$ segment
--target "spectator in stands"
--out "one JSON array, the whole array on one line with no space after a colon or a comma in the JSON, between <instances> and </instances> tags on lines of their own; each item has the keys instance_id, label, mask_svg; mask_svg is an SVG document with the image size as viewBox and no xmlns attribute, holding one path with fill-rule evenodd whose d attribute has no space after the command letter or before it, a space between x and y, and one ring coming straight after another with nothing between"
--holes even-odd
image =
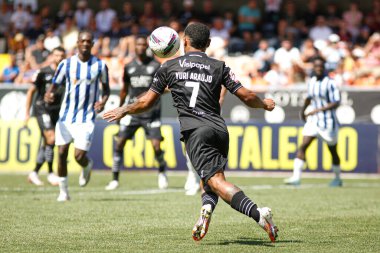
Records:
<instances>
[{"instance_id":1,"label":"spectator in stands","mask_svg":"<svg viewBox=\"0 0 380 253\"><path fill-rule=\"evenodd\" d=\"M155 9L153 1L149 0L147 1L145 1L143 5L143 11L139 18L139 23L142 24L147 25L145 24L152 25L154 26L152 27L156 27L158 23L159 19L159 17L155 10ZM150 30L149 28L148 30Z\"/></svg>"},{"instance_id":2,"label":"spectator in stands","mask_svg":"<svg viewBox=\"0 0 380 253\"><path fill-rule=\"evenodd\" d=\"M325 17L327 24L333 31L335 33L337 33L339 30L339 25L341 22L341 18L340 20L341 15L338 10L336 3L332 2L329 2L327 5Z\"/></svg>"},{"instance_id":3,"label":"spectator in stands","mask_svg":"<svg viewBox=\"0 0 380 253\"><path fill-rule=\"evenodd\" d=\"M353 1L352 1L349 6L349 10L345 11L343 14L343 20L349 32L354 39L358 36L361 23L363 19L363 15L361 11L359 9L358 3Z\"/></svg>"},{"instance_id":4,"label":"spectator in stands","mask_svg":"<svg viewBox=\"0 0 380 253\"><path fill-rule=\"evenodd\" d=\"M318 8L318 0L308 0L307 6L307 10L304 12L303 17L304 22L305 20L305 25L308 27L310 27L314 25L317 21L318 17L322 15Z\"/></svg>"},{"instance_id":5,"label":"spectator in stands","mask_svg":"<svg viewBox=\"0 0 380 253\"><path fill-rule=\"evenodd\" d=\"M365 16L365 21L366 25L370 28L371 32L375 32L380 30L380 0L373 0L372 3L372 5L371 12L366 15Z\"/></svg>"},{"instance_id":6,"label":"spectator in stands","mask_svg":"<svg viewBox=\"0 0 380 253\"><path fill-rule=\"evenodd\" d=\"M168 26L171 21L172 21L173 17L177 17L178 15L177 11L175 9L171 0L163 0L161 4L160 19L160 25L163 25Z\"/></svg>"},{"instance_id":7,"label":"spectator in stands","mask_svg":"<svg viewBox=\"0 0 380 253\"><path fill-rule=\"evenodd\" d=\"M61 46L61 44L62 44L60 39L54 32L52 28L48 28L46 31L46 36L44 42L44 47L50 52L52 52L54 48Z\"/></svg>"},{"instance_id":8,"label":"spectator in stands","mask_svg":"<svg viewBox=\"0 0 380 253\"><path fill-rule=\"evenodd\" d=\"M4 37L9 31L8 30L11 23L12 11L11 12L9 5L7 4L8 3L4 1L1 3L0 12L0 37Z\"/></svg>"},{"instance_id":9,"label":"spectator in stands","mask_svg":"<svg viewBox=\"0 0 380 253\"><path fill-rule=\"evenodd\" d=\"M25 33L25 35L29 40L30 43L33 44L35 43L37 39L40 35L44 35L45 31L45 30L42 23L42 19L40 15L35 15L33 25L28 28Z\"/></svg>"},{"instance_id":10,"label":"spectator in stands","mask_svg":"<svg viewBox=\"0 0 380 253\"><path fill-rule=\"evenodd\" d=\"M282 19L286 20L289 25L292 26L293 26L296 21L298 20L296 6L293 0L288 0L285 4L283 13L282 14L280 17Z\"/></svg>"},{"instance_id":11,"label":"spectator in stands","mask_svg":"<svg viewBox=\"0 0 380 253\"><path fill-rule=\"evenodd\" d=\"M196 18L196 16L194 8L194 0L183 0L183 9L180 13L178 18L181 23L182 27L186 27L188 23Z\"/></svg>"},{"instance_id":12,"label":"spectator in stands","mask_svg":"<svg viewBox=\"0 0 380 253\"><path fill-rule=\"evenodd\" d=\"M127 2L124 2L121 15L119 16L119 20L121 24L122 29L127 30L125 31L130 31L130 30L132 26L138 19L138 18L135 14L132 3L129 1L125 1Z\"/></svg>"},{"instance_id":13,"label":"spectator in stands","mask_svg":"<svg viewBox=\"0 0 380 253\"><path fill-rule=\"evenodd\" d=\"M327 26L325 18L322 16L318 16L315 23L315 26L311 28L309 33L309 37L315 41L318 40L328 40L329 37L333 32L330 27Z\"/></svg>"},{"instance_id":14,"label":"spectator in stands","mask_svg":"<svg viewBox=\"0 0 380 253\"><path fill-rule=\"evenodd\" d=\"M95 17L96 21L96 27L99 32L103 34L105 34L110 31L112 26L112 22L116 17L116 11L111 8L108 0L101 0L100 3L100 8L101 10L97 13Z\"/></svg>"},{"instance_id":15,"label":"spectator in stands","mask_svg":"<svg viewBox=\"0 0 380 253\"><path fill-rule=\"evenodd\" d=\"M284 73L280 71L279 65L275 63L272 63L269 71L263 77L265 82L272 88L279 88L288 85L288 78Z\"/></svg>"},{"instance_id":16,"label":"spectator in stands","mask_svg":"<svg viewBox=\"0 0 380 253\"><path fill-rule=\"evenodd\" d=\"M77 40L79 33L79 31L74 22L74 21L73 17L67 16L65 19L64 24L61 24L59 28L59 32L61 36L62 40L62 44L66 51L67 56L71 56L74 52L75 47L76 49L77 44Z\"/></svg>"},{"instance_id":17,"label":"spectator in stands","mask_svg":"<svg viewBox=\"0 0 380 253\"><path fill-rule=\"evenodd\" d=\"M72 18L70 19L74 18L74 12L72 9L70 0L64 0L61 4L60 9L56 15L55 18L55 22L57 26L59 26L65 22L67 17Z\"/></svg>"},{"instance_id":18,"label":"spectator in stands","mask_svg":"<svg viewBox=\"0 0 380 253\"><path fill-rule=\"evenodd\" d=\"M30 6L31 9L34 14L38 9L38 0L14 0L12 1L14 5L15 10L17 8L18 4L22 4L24 6Z\"/></svg>"},{"instance_id":19,"label":"spectator in stands","mask_svg":"<svg viewBox=\"0 0 380 253\"><path fill-rule=\"evenodd\" d=\"M199 21L209 26L210 28L213 24L213 21L218 17L221 15L219 13L215 8L212 0L204 0L202 4L202 8L198 16Z\"/></svg>"},{"instance_id":20,"label":"spectator in stands","mask_svg":"<svg viewBox=\"0 0 380 253\"><path fill-rule=\"evenodd\" d=\"M275 49L269 46L269 44L267 40L261 40L259 44L259 48L253 55L253 57L257 63L258 70L263 73L269 71L274 57Z\"/></svg>"},{"instance_id":21,"label":"spectator in stands","mask_svg":"<svg viewBox=\"0 0 380 253\"><path fill-rule=\"evenodd\" d=\"M29 61L26 61L21 64L19 69L20 69L19 73L15 79L14 82L14 84L21 84L19 85L29 84L33 83L36 70L31 68Z\"/></svg>"},{"instance_id":22,"label":"spectator in stands","mask_svg":"<svg viewBox=\"0 0 380 253\"><path fill-rule=\"evenodd\" d=\"M213 20L212 27L210 30L210 37L211 41L209 46L206 51L207 54L211 57L221 60L227 53L228 42L230 37L229 32L224 26L224 22L223 18L219 17L217 17Z\"/></svg>"},{"instance_id":23,"label":"spectator in stands","mask_svg":"<svg viewBox=\"0 0 380 253\"><path fill-rule=\"evenodd\" d=\"M243 37L248 36L249 33L252 33L257 30L257 26L260 24L261 18L261 12L257 4L257 0L248 0L247 4L243 6L240 7L238 13L239 13L238 20L239 18L239 23L238 28Z\"/></svg>"},{"instance_id":24,"label":"spectator in stands","mask_svg":"<svg viewBox=\"0 0 380 253\"><path fill-rule=\"evenodd\" d=\"M32 17L25 11L23 5L18 3L17 8L11 17L11 21L14 33L15 32L21 32L25 31L28 27L32 20Z\"/></svg>"},{"instance_id":25,"label":"spectator in stands","mask_svg":"<svg viewBox=\"0 0 380 253\"><path fill-rule=\"evenodd\" d=\"M102 55L106 57L113 56L118 56L120 50L119 49L119 42L122 37L126 36L126 35L125 31L121 28L121 24L117 18L115 18L112 23L112 26L110 31L106 33L103 39L102 48Z\"/></svg>"},{"instance_id":26,"label":"spectator in stands","mask_svg":"<svg viewBox=\"0 0 380 253\"><path fill-rule=\"evenodd\" d=\"M43 5L40 10L39 13L40 17L41 15L42 25L45 30L49 29L52 25L52 21L50 15L50 6L48 5Z\"/></svg>"},{"instance_id":27,"label":"spectator in stands","mask_svg":"<svg viewBox=\"0 0 380 253\"><path fill-rule=\"evenodd\" d=\"M82 30L88 28L89 24L90 21L93 15L93 11L89 8L88 9L88 4L86 0L81 0L77 2L77 9L74 14L75 21L77 26L79 30Z\"/></svg>"},{"instance_id":28,"label":"spectator in stands","mask_svg":"<svg viewBox=\"0 0 380 253\"><path fill-rule=\"evenodd\" d=\"M265 16L265 21L262 28L264 35L266 38L275 36L277 25L280 18L280 12L282 0L265 0L265 13L264 18Z\"/></svg>"},{"instance_id":29,"label":"spectator in stands","mask_svg":"<svg viewBox=\"0 0 380 253\"><path fill-rule=\"evenodd\" d=\"M306 73L310 75L312 71L313 64L312 63L313 59L318 55L318 51L317 50L314 46L313 41L312 39L306 39L303 43L300 49L302 65Z\"/></svg>"},{"instance_id":30,"label":"spectator in stands","mask_svg":"<svg viewBox=\"0 0 380 253\"><path fill-rule=\"evenodd\" d=\"M41 68L47 59L47 58L49 55L49 50L46 49L44 45L45 36L43 35L41 35L37 38L36 43L36 44L32 46L29 51L30 51L30 55L28 54L29 61L32 69L37 69Z\"/></svg>"},{"instance_id":31,"label":"spectator in stands","mask_svg":"<svg viewBox=\"0 0 380 253\"><path fill-rule=\"evenodd\" d=\"M14 55L16 57L16 61L17 65L25 61L25 54L27 46L27 41L25 37L22 33L17 33L15 36L10 38L9 41L8 46L9 44L9 53Z\"/></svg>"},{"instance_id":32,"label":"spectator in stands","mask_svg":"<svg viewBox=\"0 0 380 253\"><path fill-rule=\"evenodd\" d=\"M299 49L293 46L292 42L289 40L285 40L281 42L281 47L276 50L274 57L274 62L278 64L280 66L280 70L287 74L289 73L289 72L292 68L294 64L299 64L301 61Z\"/></svg>"},{"instance_id":33,"label":"spectator in stands","mask_svg":"<svg viewBox=\"0 0 380 253\"><path fill-rule=\"evenodd\" d=\"M11 54L10 57L10 64L8 67L4 68L3 72L0 75L0 82L6 83L10 84L14 82L19 73L19 68L17 64L16 65L16 60L15 56Z\"/></svg>"}]
</instances>

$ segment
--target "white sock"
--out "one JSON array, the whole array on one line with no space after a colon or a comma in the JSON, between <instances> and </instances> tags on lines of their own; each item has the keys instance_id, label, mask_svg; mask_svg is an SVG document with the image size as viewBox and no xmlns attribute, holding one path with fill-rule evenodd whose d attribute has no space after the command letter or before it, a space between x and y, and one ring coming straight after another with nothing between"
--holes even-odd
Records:
<instances>
[{"instance_id":1,"label":"white sock","mask_svg":"<svg viewBox=\"0 0 380 253\"><path fill-rule=\"evenodd\" d=\"M68 194L68 181L67 177L59 177L59 185L60 193L63 193Z\"/></svg>"},{"instance_id":2,"label":"white sock","mask_svg":"<svg viewBox=\"0 0 380 253\"><path fill-rule=\"evenodd\" d=\"M332 165L332 169L335 174L335 177L338 179L340 179L340 174L341 168L340 170L340 165Z\"/></svg>"},{"instance_id":3,"label":"white sock","mask_svg":"<svg viewBox=\"0 0 380 253\"><path fill-rule=\"evenodd\" d=\"M303 169L305 162L304 160L297 158L295 158L294 163L293 174L293 178L297 180L300 180L301 178L302 169Z\"/></svg>"}]
</instances>

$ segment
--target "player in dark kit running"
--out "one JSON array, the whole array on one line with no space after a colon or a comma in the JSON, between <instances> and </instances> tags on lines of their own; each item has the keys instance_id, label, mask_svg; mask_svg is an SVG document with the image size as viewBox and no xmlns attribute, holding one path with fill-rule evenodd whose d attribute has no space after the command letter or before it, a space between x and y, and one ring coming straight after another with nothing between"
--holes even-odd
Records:
<instances>
[{"instance_id":1,"label":"player in dark kit running","mask_svg":"<svg viewBox=\"0 0 380 253\"><path fill-rule=\"evenodd\" d=\"M132 139L138 128L143 127L147 138L150 139L154 149L155 157L159 164L158 185L159 189L164 189L168 187L168 180L165 172L166 166L164 158L164 154L160 147L160 142L163 140L160 129L161 123L161 103L159 98L150 110L140 114L131 116L128 115L120 120L120 128L113 157L113 180L106 186L106 190L115 190L119 185L119 175L121 167L122 153L127 140ZM136 57L128 64L124 67L123 86L120 92L120 106L124 105L127 95L128 97L127 104L131 104L137 100L139 96L148 91L154 76L160 65L154 58L147 56L146 52L148 48L147 38L143 36L136 37Z\"/></svg>"},{"instance_id":2,"label":"player in dark kit running","mask_svg":"<svg viewBox=\"0 0 380 253\"><path fill-rule=\"evenodd\" d=\"M53 174L53 165L54 151L53 153L55 138L55 126L59 116L61 97L63 94L63 90L57 90L56 94L57 100L52 104L45 103L44 98L45 92L52 83L53 76L58 65L65 57L65 50L61 47L57 47L52 52L50 57L52 61L50 65L39 70L34 83L29 89L27 93L26 111L25 120L25 126L28 122L30 117L30 110L34 93L37 92L34 108L40 130L43 139L43 143L40 147L37 157L35 170L28 174L28 181L39 186L44 184L39 178L37 174L45 161L48 163L48 167L49 173L47 179L50 184L54 185L58 185L58 177Z\"/></svg>"},{"instance_id":3,"label":"player in dark kit running","mask_svg":"<svg viewBox=\"0 0 380 253\"><path fill-rule=\"evenodd\" d=\"M274 109L275 105L272 99L261 100L255 93L244 88L224 62L210 58L204 53L210 42L210 32L208 26L198 23L194 23L187 26L184 32L184 41L185 55L166 62L161 67L157 72L150 90L133 104L115 109L104 114L103 118L109 121L117 120L128 114L140 113L150 108L164 91L167 86L170 90L174 101L174 105L177 109L181 127L182 139L185 143L186 150L195 169L202 180L202 202L201 215L194 227L192 235L194 240L200 240L206 235L213 211L220 197L234 209L254 219L268 234L273 243L276 239L278 230L272 220L271 210L267 207L259 208L236 186L225 180L224 171L227 161L229 141L229 136L226 125L220 114L220 108L219 101L222 85L248 106L254 108L262 108L270 111Z\"/></svg>"}]
</instances>

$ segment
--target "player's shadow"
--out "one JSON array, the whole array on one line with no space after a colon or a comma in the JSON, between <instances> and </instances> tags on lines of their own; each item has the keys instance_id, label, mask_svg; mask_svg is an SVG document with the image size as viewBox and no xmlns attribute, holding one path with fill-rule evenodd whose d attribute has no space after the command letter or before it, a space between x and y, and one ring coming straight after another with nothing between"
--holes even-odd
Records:
<instances>
[{"instance_id":1,"label":"player's shadow","mask_svg":"<svg viewBox=\"0 0 380 253\"><path fill-rule=\"evenodd\" d=\"M220 245L225 246L233 244L246 245L264 246L267 247L274 247L277 245L287 243L300 243L303 241L297 240L279 240L275 242L277 243L272 243L267 240L256 239L248 238L237 238L239 239L223 241L214 243L211 243L211 245Z\"/></svg>"}]
</instances>

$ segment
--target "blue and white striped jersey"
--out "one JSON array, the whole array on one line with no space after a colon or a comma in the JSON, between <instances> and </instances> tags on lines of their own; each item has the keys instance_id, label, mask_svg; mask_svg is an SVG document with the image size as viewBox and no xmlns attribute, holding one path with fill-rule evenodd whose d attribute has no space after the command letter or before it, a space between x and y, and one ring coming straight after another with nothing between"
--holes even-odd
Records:
<instances>
[{"instance_id":1,"label":"blue and white striped jersey","mask_svg":"<svg viewBox=\"0 0 380 253\"><path fill-rule=\"evenodd\" d=\"M101 60L94 56L91 56L87 62L82 62L77 55L75 55L62 61L59 65L53 79L53 85L61 85L65 83L65 92L60 111L60 121L75 123L73 122L83 123L95 120L96 114L94 107L95 102L99 101L99 81L109 86L108 73L108 69L105 63Z\"/></svg>"},{"instance_id":2,"label":"blue and white striped jersey","mask_svg":"<svg viewBox=\"0 0 380 253\"><path fill-rule=\"evenodd\" d=\"M327 76L318 81L315 76L310 79L308 86L308 96L311 100L311 106L315 109L321 108L332 102L340 102L340 95L339 91L336 86L335 81ZM339 125L338 121L336 116L335 109L319 112L307 118L311 121L317 124L318 127L331 130L336 129Z\"/></svg>"}]
</instances>

